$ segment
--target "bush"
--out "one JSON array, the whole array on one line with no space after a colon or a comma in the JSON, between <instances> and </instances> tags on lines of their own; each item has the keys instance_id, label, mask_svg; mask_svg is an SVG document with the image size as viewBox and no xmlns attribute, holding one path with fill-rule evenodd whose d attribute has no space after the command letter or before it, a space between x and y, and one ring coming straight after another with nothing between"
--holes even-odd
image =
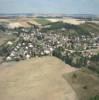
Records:
<instances>
[{"instance_id":1,"label":"bush","mask_svg":"<svg viewBox=\"0 0 99 100\"><path fill-rule=\"evenodd\" d=\"M76 79L77 78L77 74L73 74L72 77L72 78Z\"/></svg>"},{"instance_id":2,"label":"bush","mask_svg":"<svg viewBox=\"0 0 99 100\"><path fill-rule=\"evenodd\" d=\"M99 95L97 95L95 96L90 98L90 100L99 100Z\"/></svg>"},{"instance_id":3,"label":"bush","mask_svg":"<svg viewBox=\"0 0 99 100\"><path fill-rule=\"evenodd\" d=\"M85 90L89 88L87 86L83 86L84 91Z\"/></svg>"}]
</instances>

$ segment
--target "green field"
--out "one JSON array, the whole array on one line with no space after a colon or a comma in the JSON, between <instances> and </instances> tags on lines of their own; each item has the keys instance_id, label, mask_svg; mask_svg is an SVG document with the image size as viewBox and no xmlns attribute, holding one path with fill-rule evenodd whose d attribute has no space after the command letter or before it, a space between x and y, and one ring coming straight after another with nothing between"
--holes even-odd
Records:
<instances>
[{"instance_id":1,"label":"green field","mask_svg":"<svg viewBox=\"0 0 99 100\"><path fill-rule=\"evenodd\" d=\"M36 18L35 21L40 24L42 25L46 25L47 24L51 22L44 18Z\"/></svg>"},{"instance_id":2,"label":"green field","mask_svg":"<svg viewBox=\"0 0 99 100\"><path fill-rule=\"evenodd\" d=\"M92 23L90 22L91 23L88 22L84 24L81 24L80 27L81 27L89 31L89 32L93 32L99 34L99 24Z\"/></svg>"}]
</instances>

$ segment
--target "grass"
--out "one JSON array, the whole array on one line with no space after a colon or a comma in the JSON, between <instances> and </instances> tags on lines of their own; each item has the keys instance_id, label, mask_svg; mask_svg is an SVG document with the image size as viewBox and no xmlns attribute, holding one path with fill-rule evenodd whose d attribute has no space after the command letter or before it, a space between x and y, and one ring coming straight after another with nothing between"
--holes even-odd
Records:
<instances>
[{"instance_id":1,"label":"grass","mask_svg":"<svg viewBox=\"0 0 99 100\"><path fill-rule=\"evenodd\" d=\"M87 23L79 25L83 28L84 28L90 32L92 32L99 33L99 25L94 23Z\"/></svg>"},{"instance_id":2,"label":"grass","mask_svg":"<svg viewBox=\"0 0 99 100\"><path fill-rule=\"evenodd\" d=\"M78 96L79 100L90 100L91 98L92 97L93 97L99 94L99 77L94 73L86 68L84 68L80 70L75 72L64 75L64 77L67 81L68 79L68 81L71 85L73 89L74 89Z\"/></svg>"},{"instance_id":3,"label":"grass","mask_svg":"<svg viewBox=\"0 0 99 100\"><path fill-rule=\"evenodd\" d=\"M50 23L51 22L44 18L38 18L34 20L36 21L36 22L40 24L45 25Z\"/></svg>"},{"instance_id":4,"label":"grass","mask_svg":"<svg viewBox=\"0 0 99 100\"><path fill-rule=\"evenodd\" d=\"M16 38L14 35L6 35L8 34L5 35L1 33L0 34L0 46L8 41L8 40L12 40Z\"/></svg>"}]
</instances>

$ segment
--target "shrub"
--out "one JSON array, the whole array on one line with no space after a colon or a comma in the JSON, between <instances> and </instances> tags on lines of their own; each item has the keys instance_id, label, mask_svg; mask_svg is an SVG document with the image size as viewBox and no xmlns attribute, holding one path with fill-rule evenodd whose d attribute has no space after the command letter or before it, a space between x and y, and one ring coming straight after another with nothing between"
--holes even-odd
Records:
<instances>
[{"instance_id":1,"label":"shrub","mask_svg":"<svg viewBox=\"0 0 99 100\"><path fill-rule=\"evenodd\" d=\"M90 100L99 100L99 95L97 95L95 96L90 98Z\"/></svg>"}]
</instances>

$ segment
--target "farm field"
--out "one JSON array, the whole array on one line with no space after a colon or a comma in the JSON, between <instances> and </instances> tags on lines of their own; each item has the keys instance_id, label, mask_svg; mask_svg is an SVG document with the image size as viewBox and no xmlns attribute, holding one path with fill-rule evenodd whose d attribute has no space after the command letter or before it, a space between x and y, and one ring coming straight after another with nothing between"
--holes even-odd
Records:
<instances>
[{"instance_id":1,"label":"farm field","mask_svg":"<svg viewBox=\"0 0 99 100\"><path fill-rule=\"evenodd\" d=\"M91 99L98 95L99 97L99 84L98 86L99 82L99 76L93 72L86 68L83 68L78 71L72 72L74 73L65 74L64 77L66 80L67 81L68 81L77 94L77 95L79 99L80 100L99 100L97 99Z\"/></svg>"},{"instance_id":2,"label":"farm field","mask_svg":"<svg viewBox=\"0 0 99 100\"><path fill-rule=\"evenodd\" d=\"M9 64L5 63L1 65L0 66L0 99L5 100L23 100L21 99L28 100L53 100L51 99L58 100L78 100L75 92L65 79L63 78L63 74L65 73L69 73L78 69L73 68L68 65L66 65L60 60L56 58L52 57L43 57L41 58L36 58L25 61L23 61L16 63Z\"/></svg>"}]
</instances>

